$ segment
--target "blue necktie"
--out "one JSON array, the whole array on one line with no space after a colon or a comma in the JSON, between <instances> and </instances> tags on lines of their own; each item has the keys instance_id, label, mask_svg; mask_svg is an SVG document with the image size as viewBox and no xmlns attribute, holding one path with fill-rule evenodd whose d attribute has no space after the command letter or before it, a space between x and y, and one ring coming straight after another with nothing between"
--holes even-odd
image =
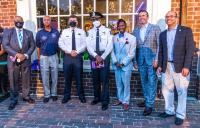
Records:
<instances>
[{"instance_id":1,"label":"blue necktie","mask_svg":"<svg viewBox=\"0 0 200 128\"><path fill-rule=\"evenodd\" d=\"M18 30L19 45L21 49L22 48L23 40L22 30Z\"/></svg>"}]
</instances>

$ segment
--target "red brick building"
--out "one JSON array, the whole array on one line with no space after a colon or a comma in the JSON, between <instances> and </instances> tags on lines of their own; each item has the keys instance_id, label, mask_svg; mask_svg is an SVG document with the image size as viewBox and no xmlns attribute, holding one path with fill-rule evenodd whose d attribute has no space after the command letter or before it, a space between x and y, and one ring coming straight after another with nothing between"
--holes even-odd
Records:
<instances>
[{"instance_id":1,"label":"red brick building","mask_svg":"<svg viewBox=\"0 0 200 128\"><path fill-rule=\"evenodd\" d=\"M97 10L102 8L107 11L105 12L106 18L105 24L108 25L110 24L110 18L116 19L116 15L120 15L120 18L124 18L130 21L130 31L134 27L134 23L135 19L134 18L135 12L141 7L146 8L150 14L150 22L156 23L160 17L164 18L165 13L169 10L173 10L177 11L177 12L180 17L180 23L187 26L191 27L193 31L195 41L197 47L199 47L200 33L200 4L199 0L170 0L166 2L158 0L152 3L147 0L126 0L126 2L129 2L133 5L129 6L133 11L129 12L128 11L123 13L123 8L123 3L119 4L115 2L108 2L108 6L104 5L105 7L100 7L96 6L99 5L98 1L94 0L94 6L93 9ZM63 23L65 17L59 15L63 13L67 13L66 17L74 11L77 12L81 12L80 16L81 28L87 21L85 11L89 11L92 7L88 6L86 9L82 7L90 4L88 3L83 3L83 0L76 0L82 3L70 3L66 4L64 3L60 3L59 0L52 0L51 7L43 0L0 0L0 26L5 27L3 28L8 28L13 26L13 19L15 15L22 15L26 21L28 20L33 21L36 25L35 33L40 26L41 17L46 14L50 15L55 18L53 22L58 29L62 29L67 24ZM197 74L197 54L193 61L193 65L191 75L191 80L189 88L189 92L188 95L200 99L200 95L199 82ZM132 76L131 87L132 97L139 97L142 95L141 91L140 82L140 78L138 72L134 71ZM32 71L32 88L33 92L39 95L43 92L41 80L40 76L38 71ZM90 70L84 70L84 79L85 91L87 96L92 95L92 86L91 75ZM61 95L63 90L64 84L64 78L62 70L59 72L59 76L58 91ZM110 76L111 92L111 96L115 96L115 89L116 91L115 85L114 74L112 71ZM117 10L113 7L121 5L122 9L119 9L120 13L117 12L112 15L109 15L109 12ZM83 9L76 8L75 4L80 4ZM61 7L65 5L71 10L69 11ZM76 93L75 88L72 90L74 95ZM169 7L165 7L167 2ZM56 10L56 6L61 8ZM47 9L41 10L46 7ZM92 4L93 4L93 0L92 0ZM121 2L122 0L118 0ZM101 3L102 5L105 3ZM164 11L161 10L164 9Z\"/></svg>"}]
</instances>

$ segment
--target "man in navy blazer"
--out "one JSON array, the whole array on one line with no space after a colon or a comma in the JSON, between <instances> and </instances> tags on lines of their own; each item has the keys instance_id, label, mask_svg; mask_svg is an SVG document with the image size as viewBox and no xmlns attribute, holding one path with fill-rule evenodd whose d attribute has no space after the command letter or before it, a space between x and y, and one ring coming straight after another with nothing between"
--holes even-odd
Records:
<instances>
[{"instance_id":1,"label":"man in navy blazer","mask_svg":"<svg viewBox=\"0 0 200 128\"><path fill-rule=\"evenodd\" d=\"M159 51L158 62L159 68L158 66L157 72L160 73L162 72L162 91L165 101L165 112L161 113L159 116L163 118L165 118L176 115L175 121L176 126L177 125L181 125L186 116L186 107L187 93L187 89L189 84L190 76L190 69L195 48L192 31L190 28L183 26L178 25L177 22L177 13L172 11L170 11L166 14L165 18L167 26L168 24L168 29L164 31L160 34L160 40ZM177 91L178 97L178 103L176 111L175 112L174 101L174 87L175 86Z\"/></svg>"},{"instance_id":2,"label":"man in navy blazer","mask_svg":"<svg viewBox=\"0 0 200 128\"><path fill-rule=\"evenodd\" d=\"M149 16L147 11L145 10L141 10L138 15L139 15L139 26L135 29L133 33L136 38L137 43L136 58L139 71L141 79L141 83L144 97L144 102L138 104L139 107L145 107L143 114L145 116L147 116L151 114L154 106L156 96L157 82L156 71L158 60L159 40L160 28L156 25L155 25L148 23Z\"/></svg>"},{"instance_id":3,"label":"man in navy blazer","mask_svg":"<svg viewBox=\"0 0 200 128\"><path fill-rule=\"evenodd\" d=\"M20 16L16 16L14 19L15 27L12 28L5 31L3 37L3 46L4 50L8 53L7 63L8 61L8 71L10 87L10 91L11 95L10 97L11 101L9 106L8 109L10 110L14 109L17 103L19 94L19 78L21 75L22 81L22 94L23 100L29 103L34 103L34 100L30 97L29 93L30 91L30 87L31 61L31 55L33 52L35 48L35 43L32 32L23 28L23 23L24 25L23 18Z\"/></svg>"}]
</instances>

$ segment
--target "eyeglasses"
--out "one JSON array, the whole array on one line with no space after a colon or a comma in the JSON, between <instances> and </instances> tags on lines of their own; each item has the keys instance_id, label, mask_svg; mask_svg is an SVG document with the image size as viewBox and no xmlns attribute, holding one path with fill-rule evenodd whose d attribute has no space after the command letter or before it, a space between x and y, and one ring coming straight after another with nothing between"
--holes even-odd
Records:
<instances>
[{"instance_id":1,"label":"eyeglasses","mask_svg":"<svg viewBox=\"0 0 200 128\"><path fill-rule=\"evenodd\" d=\"M178 17L173 15L169 15L164 17L167 19L168 18L174 18Z\"/></svg>"}]
</instances>

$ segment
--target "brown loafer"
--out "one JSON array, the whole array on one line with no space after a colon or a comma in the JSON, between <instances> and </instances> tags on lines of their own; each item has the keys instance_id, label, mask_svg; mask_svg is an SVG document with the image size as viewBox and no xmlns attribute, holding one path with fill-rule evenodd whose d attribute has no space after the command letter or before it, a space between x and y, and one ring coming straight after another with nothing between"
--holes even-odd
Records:
<instances>
[{"instance_id":1,"label":"brown loafer","mask_svg":"<svg viewBox=\"0 0 200 128\"><path fill-rule=\"evenodd\" d=\"M118 100L116 101L111 105L116 106L123 104L122 103L122 102Z\"/></svg>"}]
</instances>

